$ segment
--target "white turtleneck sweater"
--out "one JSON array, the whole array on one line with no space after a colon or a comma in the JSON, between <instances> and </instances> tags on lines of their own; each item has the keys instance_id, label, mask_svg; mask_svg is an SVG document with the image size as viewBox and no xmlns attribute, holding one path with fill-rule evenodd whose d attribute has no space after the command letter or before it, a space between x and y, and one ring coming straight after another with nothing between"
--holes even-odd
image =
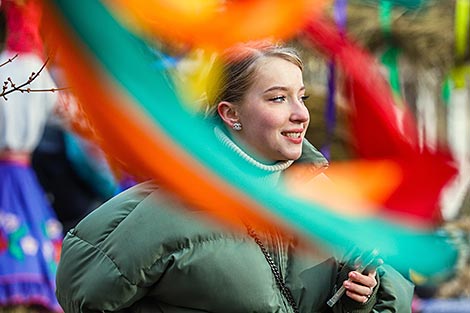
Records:
<instances>
[{"instance_id":1,"label":"white turtleneck sweater","mask_svg":"<svg viewBox=\"0 0 470 313\"><path fill-rule=\"evenodd\" d=\"M277 184L281 176L282 172L288 168L293 164L294 160L280 161L273 164L266 164L262 163L251 156L239 147L219 126L214 127L214 132L217 138L227 147L233 151L245 161L259 169L263 174L258 177L262 182L271 183Z\"/></svg>"}]
</instances>

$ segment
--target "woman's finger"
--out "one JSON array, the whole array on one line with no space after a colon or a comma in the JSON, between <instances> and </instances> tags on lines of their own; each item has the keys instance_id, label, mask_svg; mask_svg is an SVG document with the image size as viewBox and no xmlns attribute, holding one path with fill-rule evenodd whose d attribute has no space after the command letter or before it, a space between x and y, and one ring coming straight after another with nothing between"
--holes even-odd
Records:
<instances>
[{"instance_id":1,"label":"woman's finger","mask_svg":"<svg viewBox=\"0 0 470 313\"><path fill-rule=\"evenodd\" d=\"M347 296L353 300L360 303L364 303L368 301L370 297L371 296L365 296L354 293L350 291L346 291L346 296Z\"/></svg>"},{"instance_id":2,"label":"woman's finger","mask_svg":"<svg viewBox=\"0 0 470 313\"><path fill-rule=\"evenodd\" d=\"M352 281L345 281L343 284L348 292L355 295L356 296L361 297L369 297L373 292L373 287L365 286ZM357 301L359 301L358 300L354 299ZM364 300L363 298L361 299Z\"/></svg>"},{"instance_id":3,"label":"woman's finger","mask_svg":"<svg viewBox=\"0 0 470 313\"><path fill-rule=\"evenodd\" d=\"M374 271L371 272L367 275L362 274L356 271L350 271L348 275L350 281L354 282L361 285L374 288L377 284L377 282L375 278L376 276L376 272Z\"/></svg>"}]
</instances>

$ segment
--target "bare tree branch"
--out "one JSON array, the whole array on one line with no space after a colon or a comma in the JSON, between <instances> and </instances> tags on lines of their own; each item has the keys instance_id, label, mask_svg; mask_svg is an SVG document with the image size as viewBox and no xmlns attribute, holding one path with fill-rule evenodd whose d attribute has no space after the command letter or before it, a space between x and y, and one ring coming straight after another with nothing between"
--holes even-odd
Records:
<instances>
[{"instance_id":1,"label":"bare tree branch","mask_svg":"<svg viewBox=\"0 0 470 313\"><path fill-rule=\"evenodd\" d=\"M16 55L4 62L5 63L0 64L0 68L1 67L7 64L12 62L18 55L17 53Z\"/></svg>"},{"instance_id":2,"label":"bare tree branch","mask_svg":"<svg viewBox=\"0 0 470 313\"><path fill-rule=\"evenodd\" d=\"M24 93L25 92L29 93L32 92L52 92L69 89L67 88L58 88L42 89L38 89L24 88L36 79L40 74L43 70L49 61L48 57L37 73L33 72L31 74L27 81L18 86L17 86L9 76L3 85L2 90L0 93L0 97L2 97L6 100L8 100L6 96L11 93L17 91ZM3 63L0 66L1 67L13 61L18 55L15 56Z\"/></svg>"}]
</instances>

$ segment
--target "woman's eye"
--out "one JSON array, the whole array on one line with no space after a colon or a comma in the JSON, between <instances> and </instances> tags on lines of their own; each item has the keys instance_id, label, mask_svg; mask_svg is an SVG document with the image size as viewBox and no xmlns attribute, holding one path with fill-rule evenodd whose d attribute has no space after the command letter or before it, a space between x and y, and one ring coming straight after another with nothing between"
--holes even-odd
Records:
<instances>
[{"instance_id":1,"label":"woman's eye","mask_svg":"<svg viewBox=\"0 0 470 313\"><path fill-rule=\"evenodd\" d=\"M276 97L271 98L268 100L278 103L284 102L286 99L286 97L284 96L278 96Z\"/></svg>"},{"instance_id":2,"label":"woman's eye","mask_svg":"<svg viewBox=\"0 0 470 313\"><path fill-rule=\"evenodd\" d=\"M302 102L304 102L310 97L307 95L303 95L305 96L301 96L300 98Z\"/></svg>"}]
</instances>

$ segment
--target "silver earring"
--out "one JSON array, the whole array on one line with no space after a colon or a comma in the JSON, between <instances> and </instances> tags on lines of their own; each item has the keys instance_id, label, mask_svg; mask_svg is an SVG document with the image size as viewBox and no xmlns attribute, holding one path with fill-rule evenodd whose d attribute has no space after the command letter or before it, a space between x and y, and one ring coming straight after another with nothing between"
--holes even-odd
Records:
<instances>
[{"instance_id":1,"label":"silver earring","mask_svg":"<svg viewBox=\"0 0 470 313\"><path fill-rule=\"evenodd\" d=\"M242 124L238 122L234 122L236 123L233 123L232 128L237 131L240 131L242 128Z\"/></svg>"}]
</instances>

